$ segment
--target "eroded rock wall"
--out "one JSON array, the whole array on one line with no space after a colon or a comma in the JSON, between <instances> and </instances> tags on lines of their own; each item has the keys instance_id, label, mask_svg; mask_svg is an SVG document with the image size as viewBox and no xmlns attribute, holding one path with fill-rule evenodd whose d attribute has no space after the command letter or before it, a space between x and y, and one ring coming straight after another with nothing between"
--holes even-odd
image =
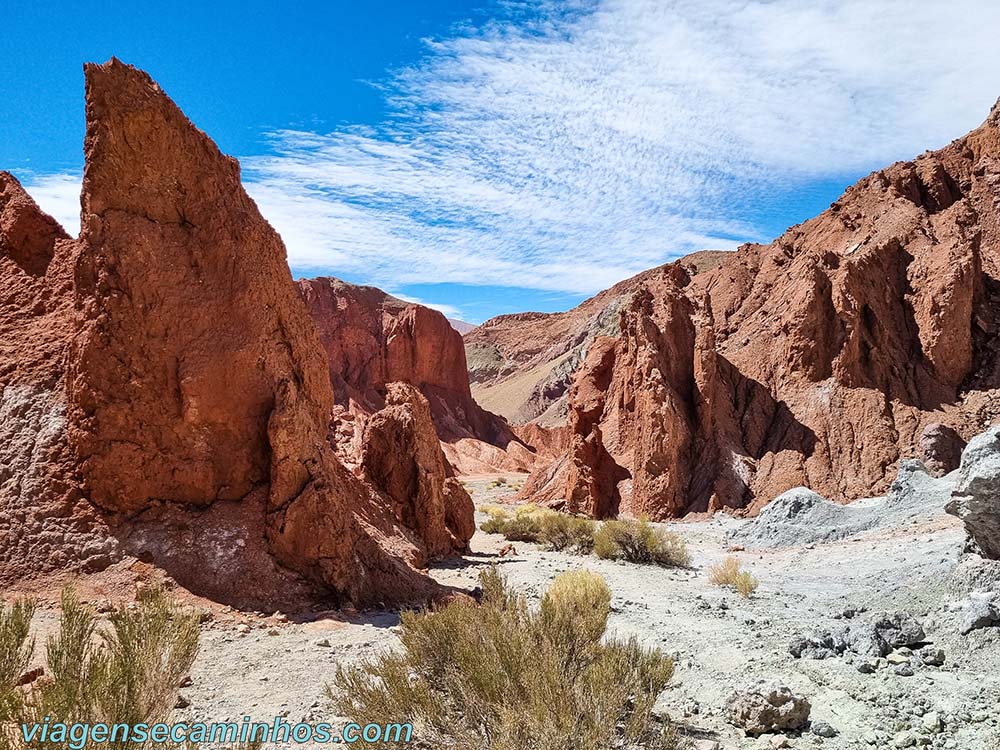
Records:
<instances>
[{"instance_id":1,"label":"eroded rock wall","mask_svg":"<svg viewBox=\"0 0 1000 750\"><path fill-rule=\"evenodd\" d=\"M746 245L706 272L689 277L683 268L662 267L636 278L620 307L610 374L604 394L593 395L593 367L581 367L569 397L569 425L576 441L563 456L531 478L522 494L595 514L616 506L623 512L660 518L727 507L756 509L791 487L806 486L838 502L885 493L902 460L928 451L926 431L951 435L958 444L1000 416L1000 352L994 341L1000 318L1000 108L980 128L943 149L878 171L853 186L823 214L791 229L769 246ZM623 475L609 491L592 480L610 472Z\"/></svg>"},{"instance_id":2,"label":"eroded rock wall","mask_svg":"<svg viewBox=\"0 0 1000 750\"><path fill-rule=\"evenodd\" d=\"M239 165L196 129L148 75L114 59L105 65L86 65L87 122L80 240L74 242L33 204L8 175L0 175L0 260L5 292L2 302L0 434L5 468L0 487L6 525L2 575L7 580L55 570L91 570L130 554L157 565L195 592L258 608L291 590L323 589L362 602L422 601L442 591L419 571L430 553L422 536L398 520L383 495L343 467L327 442L333 399L328 363L317 330L288 271L283 243L241 187ZM207 544L206 539L233 539L232 545Z\"/></svg>"},{"instance_id":3,"label":"eroded rock wall","mask_svg":"<svg viewBox=\"0 0 1000 750\"><path fill-rule=\"evenodd\" d=\"M376 288L349 284L332 277L298 280L299 290L320 332L320 339L327 355L337 412L342 417L331 437L344 461L356 463L363 449L364 421L386 404L388 383L405 382L416 387L428 401L433 423L449 461L462 473L531 470L538 462L537 454L512 432L504 419L482 409L471 397L463 339L443 314L425 307L400 300Z\"/></svg>"}]
</instances>

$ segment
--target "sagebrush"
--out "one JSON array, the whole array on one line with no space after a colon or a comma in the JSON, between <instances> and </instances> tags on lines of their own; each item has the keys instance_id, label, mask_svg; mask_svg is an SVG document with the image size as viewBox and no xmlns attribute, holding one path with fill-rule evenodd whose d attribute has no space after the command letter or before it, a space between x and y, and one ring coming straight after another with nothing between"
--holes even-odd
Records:
<instances>
[{"instance_id":1,"label":"sagebrush","mask_svg":"<svg viewBox=\"0 0 1000 750\"><path fill-rule=\"evenodd\" d=\"M400 629L401 652L383 654L359 666L340 668L329 691L338 713L360 724L393 722L407 716L422 747L456 750L520 750L526 746L540 750L606 750L611 747L630 746L666 750L677 747L676 735L668 724L653 717L652 706L673 675L673 662L658 650L645 649L635 640L604 639L611 596L603 579L589 572L565 573L555 579L536 611L529 608L524 598L515 594L495 568L481 573L482 603L454 601L438 611L404 613Z\"/></svg>"}]
</instances>

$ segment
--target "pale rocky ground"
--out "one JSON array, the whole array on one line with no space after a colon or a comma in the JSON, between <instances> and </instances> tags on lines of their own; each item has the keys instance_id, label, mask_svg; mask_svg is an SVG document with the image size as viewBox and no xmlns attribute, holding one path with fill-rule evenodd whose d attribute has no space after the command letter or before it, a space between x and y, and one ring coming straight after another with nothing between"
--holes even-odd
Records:
<instances>
[{"instance_id":1,"label":"pale rocky ground","mask_svg":"<svg viewBox=\"0 0 1000 750\"><path fill-rule=\"evenodd\" d=\"M991 750L1000 717L1000 628L986 628L960 637L955 614L943 611L949 580L961 557L965 537L960 522L936 510L910 519L898 528L873 530L851 540L766 551L727 552L726 533L748 522L725 517L670 526L685 537L694 556L691 570L678 570L598 560L594 557L543 551L531 544L517 543L517 556L497 558L503 537L476 532L470 556L434 570L434 577L447 584L470 588L481 568L496 562L516 588L535 600L558 573L586 567L605 577L614 595L610 629L622 635L632 635L677 657L674 685L662 695L659 705L707 748L784 747L782 737L749 738L726 721L724 707L732 688L758 677L783 683L812 702L812 719L829 723L839 734L826 739L809 732L784 737L792 748L887 748L926 745L957 750ZM396 645L397 614L390 612L335 612L266 617L219 610L204 627L200 653L182 697L191 705L175 711L174 720L238 720L246 714L259 721L281 714L291 721L330 720L334 715L324 691L338 668ZM794 659L787 646L793 635L844 624L838 615L847 609L906 610L921 619L929 641L946 652L944 667L921 667L913 677L898 676L889 667L863 675L844 657L822 660ZM756 595L748 600L709 584L708 568L732 553L761 581ZM502 486L485 477L468 481L477 505L501 501L512 494L520 479L510 475ZM52 612L44 612L41 621L51 623Z\"/></svg>"}]
</instances>

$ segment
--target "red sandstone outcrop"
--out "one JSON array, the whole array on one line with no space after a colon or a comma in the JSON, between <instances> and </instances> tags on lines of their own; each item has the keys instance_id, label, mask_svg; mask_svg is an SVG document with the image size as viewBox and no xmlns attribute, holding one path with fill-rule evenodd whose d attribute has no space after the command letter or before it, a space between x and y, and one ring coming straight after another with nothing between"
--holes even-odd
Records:
<instances>
[{"instance_id":1,"label":"red sandstone outcrop","mask_svg":"<svg viewBox=\"0 0 1000 750\"><path fill-rule=\"evenodd\" d=\"M658 518L720 508L757 508L785 490L802 484L841 502L885 491L901 458L922 454L921 433L934 422L966 439L997 417L1000 354L994 340L1000 317L1000 117L998 108L984 126L941 150L872 174L851 188L822 215L790 230L769 246L746 245L715 268L688 279L683 269L656 269L619 286L630 291L620 304L613 345L590 343L596 353L579 372L568 402L573 442L567 454L531 479L521 494L598 515L619 511ZM486 335L489 322L472 335Z\"/></svg>"},{"instance_id":2,"label":"red sandstone outcrop","mask_svg":"<svg viewBox=\"0 0 1000 750\"><path fill-rule=\"evenodd\" d=\"M333 401L328 364L315 326L291 279L282 242L241 187L239 165L193 125L145 73L115 61L86 67L87 123L80 240L74 243L4 174L0 221L4 281L2 375L4 450L16 452L12 466L22 471L0 484L6 530L2 575L6 580L45 570L101 567L128 554L156 563L197 593L264 606L272 596L317 585L361 602L421 600L436 593L437 585L418 573L430 552L422 541L448 532L447 517L424 512L418 530L399 522L383 496L342 467L326 440Z\"/></svg>"},{"instance_id":3,"label":"red sandstone outcrop","mask_svg":"<svg viewBox=\"0 0 1000 750\"><path fill-rule=\"evenodd\" d=\"M502 415L514 425L529 423L557 429L566 425L568 414L567 399L575 374L584 361L589 344L598 336L618 336L619 309L647 279L656 277L664 267L658 267L621 282L567 312L549 314L532 312L498 316L487 321L464 336L472 394L483 407ZM682 258L679 262L691 274L705 273L718 265L732 253L722 251L703 251Z\"/></svg>"},{"instance_id":4,"label":"red sandstone outcrop","mask_svg":"<svg viewBox=\"0 0 1000 750\"><path fill-rule=\"evenodd\" d=\"M388 384L384 408L372 416L365 424L361 462L365 479L389 498L394 515L400 523L416 532L430 556L434 557L467 551L469 542L475 530L473 501L459 481L455 478L442 450L434 428L427 399L414 387L406 383L397 382Z\"/></svg>"},{"instance_id":5,"label":"red sandstone outcrop","mask_svg":"<svg viewBox=\"0 0 1000 750\"><path fill-rule=\"evenodd\" d=\"M74 471L75 461L66 439L65 394L63 379L63 358L73 332L72 268L76 247L57 223L39 209L12 175L0 171L0 581L5 584L38 572L48 573L70 567L87 571L105 567L119 557L118 545L80 490Z\"/></svg>"},{"instance_id":6,"label":"red sandstone outcrop","mask_svg":"<svg viewBox=\"0 0 1000 750\"><path fill-rule=\"evenodd\" d=\"M299 290L320 332L320 338L329 362L329 375L340 417L331 438L345 461L356 461L363 449L364 420L385 405L388 384L397 381L413 384L428 400L433 423L449 461L463 474L503 471L529 471L539 463L536 454L513 433L504 419L482 409L472 398L462 338L441 312L397 299L376 288L355 285L328 277L298 281Z\"/></svg>"}]
</instances>

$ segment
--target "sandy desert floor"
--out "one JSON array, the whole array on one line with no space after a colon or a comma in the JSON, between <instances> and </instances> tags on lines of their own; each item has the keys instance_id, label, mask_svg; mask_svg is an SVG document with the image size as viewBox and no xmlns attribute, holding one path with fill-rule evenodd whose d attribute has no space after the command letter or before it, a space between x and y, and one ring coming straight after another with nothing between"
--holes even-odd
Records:
<instances>
[{"instance_id":1,"label":"sandy desert floor","mask_svg":"<svg viewBox=\"0 0 1000 750\"><path fill-rule=\"evenodd\" d=\"M530 544L517 544L517 556L498 558L504 538L477 531L470 555L432 571L440 582L463 587L474 587L479 569L496 562L518 589L534 601L559 572L586 567L604 576L614 595L610 629L675 655L677 667L672 687L661 696L659 708L670 714L701 747L740 748L773 747L881 748L921 746L959 750L990 750L1000 720L1000 628L985 628L960 637L952 614L946 611L950 581L961 557L965 535L958 521L939 512L914 517L901 527L879 530L851 540L768 551L734 553L761 583L751 600L710 585L707 569L728 555L725 534L745 522L724 517L670 526L686 539L694 557L691 569L678 570L599 560L595 557L543 551ZM175 720L267 719L279 714L293 720L329 720L334 715L324 691L338 667L395 646L396 612L317 612L266 617L217 609L204 626L200 653L182 697L186 707L175 709ZM787 647L793 635L842 624L844 611L906 610L921 619L929 642L946 653L944 666L919 668L913 676L900 676L888 667L863 675L849 659L793 659ZM749 738L725 720L724 705L733 688L756 677L781 682L812 702L812 721L828 723L838 735L824 738L810 732L782 737ZM476 504L499 501L512 494L516 481L498 487L484 477L469 482ZM55 618L51 609L41 615L43 627Z\"/></svg>"}]
</instances>

